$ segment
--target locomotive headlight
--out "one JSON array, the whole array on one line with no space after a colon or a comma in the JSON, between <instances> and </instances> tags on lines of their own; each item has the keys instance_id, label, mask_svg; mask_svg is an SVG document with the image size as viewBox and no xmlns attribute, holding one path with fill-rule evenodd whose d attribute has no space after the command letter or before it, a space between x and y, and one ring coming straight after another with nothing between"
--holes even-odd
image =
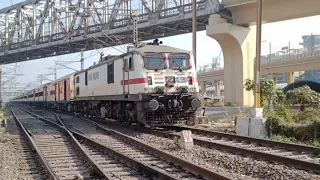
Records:
<instances>
[{"instance_id":1,"label":"locomotive headlight","mask_svg":"<svg viewBox=\"0 0 320 180\"><path fill-rule=\"evenodd\" d=\"M152 111L154 111L158 109L159 107L159 102L156 100L150 100L148 104L149 109Z\"/></svg>"},{"instance_id":2,"label":"locomotive headlight","mask_svg":"<svg viewBox=\"0 0 320 180\"><path fill-rule=\"evenodd\" d=\"M152 85L152 77L151 76L147 76L147 79L148 85Z\"/></svg>"},{"instance_id":3,"label":"locomotive headlight","mask_svg":"<svg viewBox=\"0 0 320 180\"><path fill-rule=\"evenodd\" d=\"M195 98L191 101L191 105L193 109L196 109L200 107L201 106L201 102L199 98Z\"/></svg>"},{"instance_id":4,"label":"locomotive headlight","mask_svg":"<svg viewBox=\"0 0 320 180\"><path fill-rule=\"evenodd\" d=\"M188 84L191 85L193 84L192 77L190 76L188 76Z\"/></svg>"}]
</instances>

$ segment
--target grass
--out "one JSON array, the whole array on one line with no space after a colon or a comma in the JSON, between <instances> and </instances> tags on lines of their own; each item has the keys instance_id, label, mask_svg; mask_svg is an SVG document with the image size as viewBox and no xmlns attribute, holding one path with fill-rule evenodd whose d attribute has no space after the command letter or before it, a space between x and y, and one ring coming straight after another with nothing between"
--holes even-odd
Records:
<instances>
[{"instance_id":1,"label":"grass","mask_svg":"<svg viewBox=\"0 0 320 180\"><path fill-rule=\"evenodd\" d=\"M311 145L319 147L320 137L319 138L320 126L320 113L319 109L307 108L303 111L299 111L290 109L285 107L279 107L275 112L271 113L267 113L266 115L268 122L268 127L271 134L271 138L277 140L287 142L303 144Z\"/></svg>"},{"instance_id":2,"label":"grass","mask_svg":"<svg viewBox=\"0 0 320 180\"><path fill-rule=\"evenodd\" d=\"M305 145L309 145L313 146L320 147L320 141L299 141L296 139L292 137L290 138L278 135L274 135L276 136L272 136L270 139L272 140L284 142L299 144Z\"/></svg>"}]
</instances>

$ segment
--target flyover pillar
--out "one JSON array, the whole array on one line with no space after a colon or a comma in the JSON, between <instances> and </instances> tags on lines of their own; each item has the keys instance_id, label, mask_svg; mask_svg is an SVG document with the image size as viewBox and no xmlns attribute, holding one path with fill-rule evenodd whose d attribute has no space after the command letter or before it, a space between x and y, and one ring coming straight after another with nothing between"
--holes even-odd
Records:
<instances>
[{"instance_id":1,"label":"flyover pillar","mask_svg":"<svg viewBox=\"0 0 320 180\"><path fill-rule=\"evenodd\" d=\"M221 87L221 83L220 80L216 80L214 81L215 85L215 94L216 96L220 96Z\"/></svg>"},{"instance_id":2,"label":"flyover pillar","mask_svg":"<svg viewBox=\"0 0 320 180\"><path fill-rule=\"evenodd\" d=\"M286 80L287 84L290 84L294 82L294 72L286 72Z\"/></svg>"},{"instance_id":3,"label":"flyover pillar","mask_svg":"<svg viewBox=\"0 0 320 180\"><path fill-rule=\"evenodd\" d=\"M244 89L244 79L253 79L253 67L255 54L256 36L256 29L254 26L252 29L228 23L225 19L220 18L220 15L211 15L209 19L209 24L206 28L206 35L216 40L220 45L223 52L224 58L224 89L225 103L230 104L228 103L236 104L240 106L252 106L254 102L253 93L249 92Z\"/></svg>"},{"instance_id":4,"label":"flyover pillar","mask_svg":"<svg viewBox=\"0 0 320 180\"><path fill-rule=\"evenodd\" d=\"M206 89L207 85L207 81L204 81L200 83L201 89L201 95L204 96L202 97L207 96Z\"/></svg>"},{"instance_id":5,"label":"flyover pillar","mask_svg":"<svg viewBox=\"0 0 320 180\"><path fill-rule=\"evenodd\" d=\"M278 77L278 73L271 73L273 74L269 74L268 78L272 80L276 83L277 83Z\"/></svg>"}]
</instances>

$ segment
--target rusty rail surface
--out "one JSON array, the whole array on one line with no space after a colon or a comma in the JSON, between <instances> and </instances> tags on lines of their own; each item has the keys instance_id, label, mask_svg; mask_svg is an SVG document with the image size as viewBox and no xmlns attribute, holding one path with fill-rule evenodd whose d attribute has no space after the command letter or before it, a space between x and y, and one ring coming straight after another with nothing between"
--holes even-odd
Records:
<instances>
[{"instance_id":1,"label":"rusty rail surface","mask_svg":"<svg viewBox=\"0 0 320 180\"><path fill-rule=\"evenodd\" d=\"M48 164L46 160L41 152L34 141L31 137L27 130L22 124L12 109L10 105L8 105L9 109L18 125L18 126L23 133L24 135L27 139L30 144L35 151L38 156L39 156L40 162L44 168L44 169L46 173L50 179L58 180L58 178L54 173L52 169Z\"/></svg>"},{"instance_id":2,"label":"rusty rail surface","mask_svg":"<svg viewBox=\"0 0 320 180\"><path fill-rule=\"evenodd\" d=\"M282 142L277 141L251 137L232 134L195 128L190 127L178 126L162 126L164 131L148 129L149 128L142 128L135 126L120 123L116 121L106 120L99 118L79 117L82 118L86 118L98 123L130 128L134 129L138 131L159 136L165 137L171 139L179 135L175 133L169 132L166 130L173 130L177 131L186 130L191 130L193 134L199 135L210 136L205 139L198 137L194 137L194 143L197 145L211 148L215 148L227 151L232 153L239 154L264 160L288 165L299 169L308 170L318 173L320 173L320 162L318 163L310 161L301 160L284 156L278 155L275 153L269 153L261 151L249 149L249 148L234 146L224 143L218 143L210 140L210 138L216 137L220 139L227 139L231 141L234 140L240 142L246 142L250 144L256 143L254 144L265 147L270 147L274 149L286 150L287 152L294 151L300 152L301 155L306 155L318 156L314 159L320 159L320 148L318 147L298 144Z\"/></svg>"},{"instance_id":3,"label":"rusty rail surface","mask_svg":"<svg viewBox=\"0 0 320 180\"><path fill-rule=\"evenodd\" d=\"M85 152L83 148L80 144L70 132L65 127L60 125L55 122L48 120L29 111L23 108L16 106L16 107L40 120L53 126L63 131L68 134L68 137L71 138L72 142L73 143L74 143L76 147L80 152L80 153L86 157L86 159L91 165L98 173L98 174L106 179L113 179L103 172L102 168L97 165L91 158L87 152ZM41 155L41 159L45 162L46 162L45 167L49 171L50 175L54 176L54 179L58 179L58 176L54 173L52 169L49 165L47 161L42 153L38 148L36 144L31 137L30 137L34 144L34 148L35 146ZM27 131L28 131L23 125L21 122L20 125Z\"/></svg>"},{"instance_id":4,"label":"rusty rail surface","mask_svg":"<svg viewBox=\"0 0 320 180\"><path fill-rule=\"evenodd\" d=\"M238 135L227 133L220 132L207 130L189 127L179 126L166 126L167 128L175 130L191 130L192 132L193 133L203 135L220 137L232 139L239 141L245 141L262 145L271 146L275 146L295 151L297 150L313 154L320 154L320 147L298 144L283 142L265 139Z\"/></svg>"},{"instance_id":5,"label":"rusty rail surface","mask_svg":"<svg viewBox=\"0 0 320 180\"><path fill-rule=\"evenodd\" d=\"M177 165L183 167L184 171L189 172L196 177L202 179L208 179L229 180L232 178L229 178L224 175L217 173L205 168L199 166L192 163L171 155L165 152L148 145L142 142L124 134L113 130L105 128L99 125L99 124L88 119L84 119L101 131L105 132L106 135L110 135L114 136L121 141L128 144L128 145L149 153L153 154L154 156L172 163L176 166ZM172 176L165 171L162 170L160 171L152 166L136 160L121 153L116 151L115 149L109 148L94 139L91 139L80 133L68 128L60 117L56 113L55 115L60 125L58 125L73 134L76 141L80 141L93 144L93 146L106 150L123 161L138 168L145 172L147 171L155 177L154 174L161 179L180 179ZM50 120L48 120L31 112L29 112L38 118L42 120L50 122Z\"/></svg>"},{"instance_id":6,"label":"rusty rail surface","mask_svg":"<svg viewBox=\"0 0 320 180\"><path fill-rule=\"evenodd\" d=\"M276 141L257 138L224 133L220 132L211 131L186 127L177 126L173 126L168 129L181 130L190 130L196 134L194 138L194 143L197 145L211 148L215 148L225 150L232 153L239 154L261 159L263 160L275 162L288 165L294 167L305 170L309 170L320 174L320 161L318 160L318 163L311 161L302 160L293 158L295 155L290 156L285 156L277 155L277 153L268 153L268 151L263 151L255 150L249 147L241 147L237 145L232 142L233 140L237 141L234 143L245 142L249 145L254 143L257 145L257 149L261 147L276 149L283 151L278 153L283 153L300 152L296 155L304 156L315 156L314 159L320 159L320 148L318 147L297 144L280 142ZM154 130L142 128L135 128L139 131L151 134L168 138L173 138L180 135L176 133L165 131ZM223 140L223 138L227 139L225 143L217 142L219 140ZM213 139L213 137L217 137L217 139ZM201 135L205 135L202 138Z\"/></svg>"},{"instance_id":7,"label":"rusty rail surface","mask_svg":"<svg viewBox=\"0 0 320 180\"><path fill-rule=\"evenodd\" d=\"M179 165L188 171L192 173L202 177L205 179L215 179L228 180L232 179L224 175L213 171L203 167L201 167L193 163L172 155L166 152L153 147L137 139L131 137L115 130L104 127L88 118L83 118L82 116L82 119L87 121L101 130L108 134L113 135L123 141L133 146L137 147L137 148L151 153L158 157L165 159L170 162L174 164Z\"/></svg>"}]
</instances>

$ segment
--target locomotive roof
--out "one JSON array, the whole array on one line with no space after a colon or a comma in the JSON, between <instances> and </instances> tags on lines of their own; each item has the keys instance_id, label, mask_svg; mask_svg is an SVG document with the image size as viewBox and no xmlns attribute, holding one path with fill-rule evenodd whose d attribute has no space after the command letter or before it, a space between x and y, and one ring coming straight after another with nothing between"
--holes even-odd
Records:
<instances>
[{"instance_id":1,"label":"locomotive roof","mask_svg":"<svg viewBox=\"0 0 320 180\"><path fill-rule=\"evenodd\" d=\"M167 52L174 53L191 53L191 51L189 51L173 47L165 45L144 45L144 46L137 48L133 49L133 50L115 57L109 59L105 61L99 63L81 71L76 72L75 75L76 75L89 70L100 66L104 64L109 63L113 61L117 60L130 54L137 54L149 52L158 52L169 53Z\"/></svg>"},{"instance_id":2,"label":"locomotive roof","mask_svg":"<svg viewBox=\"0 0 320 180\"><path fill-rule=\"evenodd\" d=\"M50 84L55 83L65 79L69 77L73 74L76 72L74 72L69 74L68 74L51 82L47 83Z\"/></svg>"}]
</instances>

